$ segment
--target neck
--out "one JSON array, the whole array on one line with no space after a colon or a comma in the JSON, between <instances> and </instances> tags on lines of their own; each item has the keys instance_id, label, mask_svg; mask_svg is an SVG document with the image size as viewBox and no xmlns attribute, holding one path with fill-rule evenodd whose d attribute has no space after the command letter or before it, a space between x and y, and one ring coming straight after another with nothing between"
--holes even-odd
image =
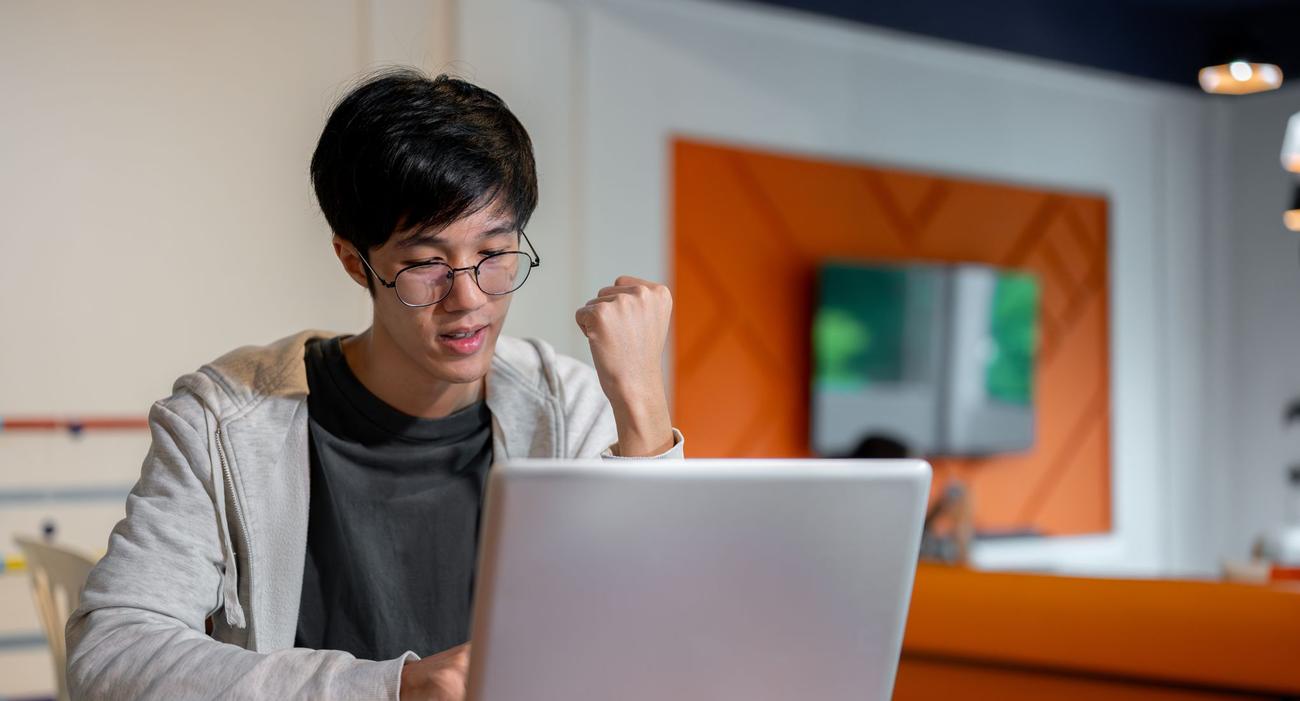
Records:
<instances>
[{"instance_id":1,"label":"neck","mask_svg":"<svg viewBox=\"0 0 1300 701\"><path fill-rule=\"evenodd\" d=\"M453 383L432 376L398 348L389 336L373 326L360 334L341 341L343 353L350 369L370 392L390 406L408 415L423 418L442 418L480 400L483 392L483 380L467 383Z\"/></svg>"}]
</instances>

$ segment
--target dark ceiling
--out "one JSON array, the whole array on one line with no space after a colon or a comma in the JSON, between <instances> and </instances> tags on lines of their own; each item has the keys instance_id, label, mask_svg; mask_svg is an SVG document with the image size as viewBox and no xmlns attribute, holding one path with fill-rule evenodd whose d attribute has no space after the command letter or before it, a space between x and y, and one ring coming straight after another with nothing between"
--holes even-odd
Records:
<instances>
[{"instance_id":1,"label":"dark ceiling","mask_svg":"<svg viewBox=\"0 0 1300 701\"><path fill-rule=\"evenodd\" d=\"M913 33L1193 87L1199 68L1240 57L1279 64L1285 75L1300 78L1300 0L751 0L751 1Z\"/></svg>"}]
</instances>

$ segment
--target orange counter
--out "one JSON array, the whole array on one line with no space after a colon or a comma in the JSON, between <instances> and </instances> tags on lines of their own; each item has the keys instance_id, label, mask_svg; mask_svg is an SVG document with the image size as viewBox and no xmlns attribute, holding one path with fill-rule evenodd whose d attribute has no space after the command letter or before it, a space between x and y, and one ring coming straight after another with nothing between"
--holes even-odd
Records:
<instances>
[{"instance_id":1,"label":"orange counter","mask_svg":"<svg viewBox=\"0 0 1300 701\"><path fill-rule=\"evenodd\" d=\"M1036 699L1279 699L1300 696L1300 587L1293 585L1262 586L1194 581L1097 579L1024 574L990 573L924 564L918 569L894 698L898 701L959 698Z\"/></svg>"}]
</instances>

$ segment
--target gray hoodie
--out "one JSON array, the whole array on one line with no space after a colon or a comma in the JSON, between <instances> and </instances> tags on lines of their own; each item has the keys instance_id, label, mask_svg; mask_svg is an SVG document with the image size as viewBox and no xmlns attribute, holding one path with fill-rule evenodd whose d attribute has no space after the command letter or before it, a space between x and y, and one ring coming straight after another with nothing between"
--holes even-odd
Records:
<instances>
[{"instance_id":1,"label":"gray hoodie","mask_svg":"<svg viewBox=\"0 0 1300 701\"><path fill-rule=\"evenodd\" d=\"M401 666L415 654L387 661L358 660L346 652L293 648L306 548L309 487L307 388L304 353L307 340L339 335L321 331L306 331L265 346L240 348L175 381L172 396L154 403L149 415L152 443L126 505L126 516L111 532L107 554L90 573L80 605L67 622L68 679L74 699L291 698L397 699ZM555 353L548 343L499 337L486 385L486 401L492 414L494 461L514 457L612 457L609 448L617 440L612 412L591 366ZM676 445L661 458L681 458L684 443L675 430ZM212 635L204 633L207 619L212 618Z\"/></svg>"}]
</instances>

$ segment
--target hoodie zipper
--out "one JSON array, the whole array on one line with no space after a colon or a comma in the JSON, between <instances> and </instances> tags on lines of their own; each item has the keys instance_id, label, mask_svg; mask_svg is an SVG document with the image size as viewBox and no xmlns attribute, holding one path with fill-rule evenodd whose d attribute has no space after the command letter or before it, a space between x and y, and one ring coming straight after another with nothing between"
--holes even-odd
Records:
<instances>
[{"instance_id":1,"label":"hoodie zipper","mask_svg":"<svg viewBox=\"0 0 1300 701\"><path fill-rule=\"evenodd\" d=\"M216 446L225 484L230 490L232 504L234 509L239 540L247 546L248 540L248 530L235 488L232 473L227 461L220 426L215 429ZM237 579L232 585L227 587L227 608L232 606L238 611L228 611L227 621L237 627L244 627L246 619L241 604L238 600ZM235 555L232 541L231 566L235 565ZM225 499L224 492L221 498Z\"/></svg>"},{"instance_id":2,"label":"hoodie zipper","mask_svg":"<svg viewBox=\"0 0 1300 701\"><path fill-rule=\"evenodd\" d=\"M233 496L235 493L233 476L227 462L223 443L221 438L222 432L219 426L215 431L218 455L222 470L224 479L226 483L229 487ZM240 530L240 535L244 537L244 541L246 542L247 531L241 507L237 498L232 498L237 524Z\"/></svg>"}]
</instances>

